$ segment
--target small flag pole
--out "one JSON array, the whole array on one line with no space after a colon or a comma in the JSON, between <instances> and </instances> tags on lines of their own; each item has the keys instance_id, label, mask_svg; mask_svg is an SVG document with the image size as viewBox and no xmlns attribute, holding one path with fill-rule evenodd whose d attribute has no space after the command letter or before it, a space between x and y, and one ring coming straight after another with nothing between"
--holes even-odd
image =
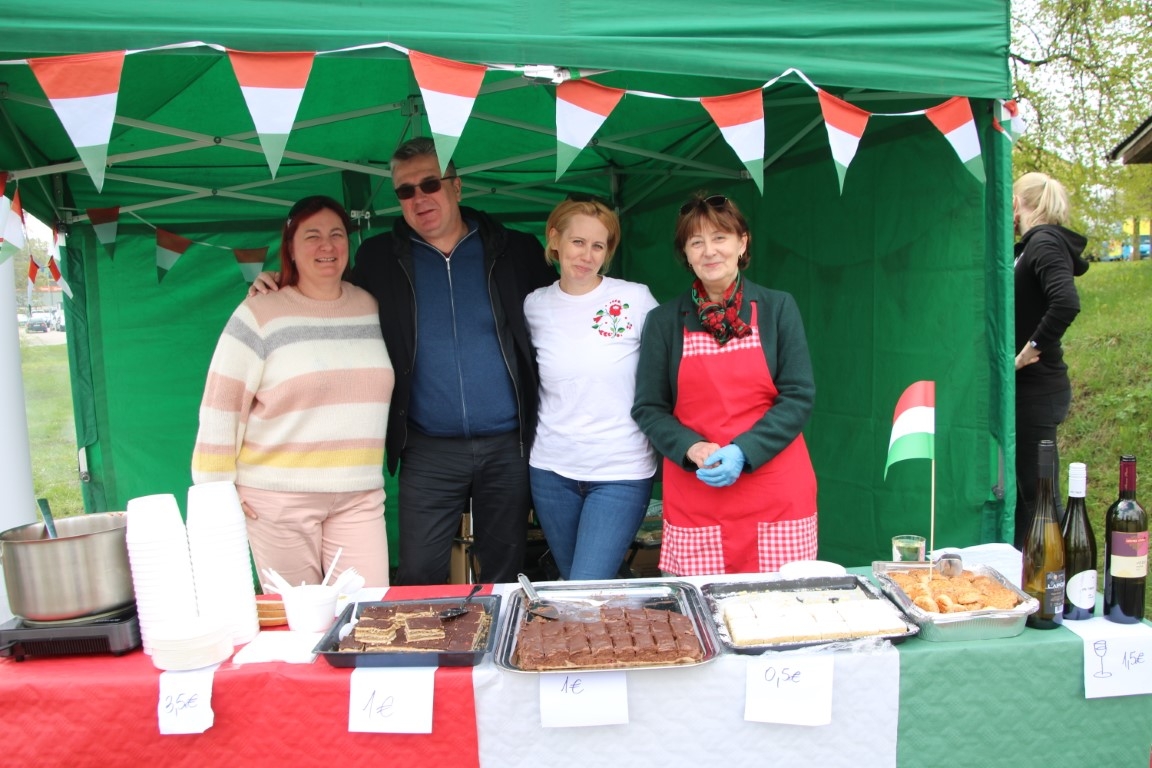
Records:
<instances>
[{"instance_id":1,"label":"small flag pole","mask_svg":"<svg viewBox=\"0 0 1152 768\"><path fill-rule=\"evenodd\" d=\"M935 514L935 464L936 464L934 456L931 461L931 478L930 501L930 526L929 549L929 554L934 551Z\"/></svg>"}]
</instances>

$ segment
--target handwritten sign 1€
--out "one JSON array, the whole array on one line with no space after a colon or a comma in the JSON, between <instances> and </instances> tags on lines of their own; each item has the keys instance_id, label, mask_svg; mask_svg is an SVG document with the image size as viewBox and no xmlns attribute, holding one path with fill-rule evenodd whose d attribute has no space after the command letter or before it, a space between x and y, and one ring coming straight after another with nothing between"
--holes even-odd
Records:
<instances>
[{"instance_id":1,"label":"handwritten sign 1\u20ac","mask_svg":"<svg viewBox=\"0 0 1152 768\"><path fill-rule=\"evenodd\" d=\"M349 707L349 731L383 733L432 733L435 667L414 667L409 668L357 668L351 673Z\"/></svg>"},{"instance_id":2,"label":"handwritten sign 1\u20ac","mask_svg":"<svg viewBox=\"0 0 1152 768\"><path fill-rule=\"evenodd\" d=\"M541 673L539 677L539 692L541 723L542 727L563 727L625 724L629 722L626 672L620 671L574 671L570 672Z\"/></svg>"},{"instance_id":3,"label":"handwritten sign 1\u20ac","mask_svg":"<svg viewBox=\"0 0 1152 768\"><path fill-rule=\"evenodd\" d=\"M203 733L214 724L214 714L211 703L214 674L219 664L203 668L185 671L165 671L160 674L159 687L159 698L157 710L160 731L162 735Z\"/></svg>"},{"instance_id":4,"label":"handwritten sign 1\u20ac","mask_svg":"<svg viewBox=\"0 0 1152 768\"><path fill-rule=\"evenodd\" d=\"M748 659L746 679L745 719L751 721L814 726L831 724L834 659L831 654L771 654Z\"/></svg>"}]
</instances>

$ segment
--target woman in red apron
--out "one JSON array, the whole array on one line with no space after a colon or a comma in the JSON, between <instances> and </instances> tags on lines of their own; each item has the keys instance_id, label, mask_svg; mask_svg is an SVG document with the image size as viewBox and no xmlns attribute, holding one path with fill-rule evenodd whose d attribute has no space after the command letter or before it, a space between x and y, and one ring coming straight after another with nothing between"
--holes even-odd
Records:
<instances>
[{"instance_id":1,"label":"woman in red apron","mask_svg":"<svg viewBox=\"0 0 1152 768\"><path fill-rule=\"evenodd\" d=\"M664 458L663 481L664 530L659 569L677 575L776 571L786 562L817 557L816 481L802 432L811 412L815 391L806 339L799 311L792 296L745 281L741 272L750 260L748 224L733 202L721 196L697 197L681 208L675 235L676 252L696 277L691 290L649 313L643 337L633 417Z\"/></svg>"}]
</instances>

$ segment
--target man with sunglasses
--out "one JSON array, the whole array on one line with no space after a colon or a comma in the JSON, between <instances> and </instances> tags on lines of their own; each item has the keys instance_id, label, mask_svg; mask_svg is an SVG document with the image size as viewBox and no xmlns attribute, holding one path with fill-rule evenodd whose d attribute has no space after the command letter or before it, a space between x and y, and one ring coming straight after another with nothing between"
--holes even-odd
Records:
<instances>
[{"instance_id":1,"label":"man with sunglasses","mask_svg":"<svg viewBox=\"0 0 1152 768\"><path fill-rule=\"evenodd\" d=\"M523 300L530 292L557 280L536 237L506 228L482 212L461 206L462 186L451 162L442 176L433 140L421 137L402 144L391 157L392 180L404 217L388 232L366 239L357 251L351 282L369 291L378 300L382 333L396 372L386 439L387 467L394 475L399 467L399 584L439 584L447 582L452 544L464 512L472 512L473 552L479 565L478 580L487 583L512 582L523 566L531 501L527 459L536 424L538 375L523 313Z\"/></svg>"}]
</instances>

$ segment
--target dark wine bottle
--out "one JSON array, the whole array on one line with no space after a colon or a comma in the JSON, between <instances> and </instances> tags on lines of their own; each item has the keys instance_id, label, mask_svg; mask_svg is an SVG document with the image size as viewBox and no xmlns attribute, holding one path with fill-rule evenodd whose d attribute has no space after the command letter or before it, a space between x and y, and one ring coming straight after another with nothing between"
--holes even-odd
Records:
<instances>
[{"instance_id":1,"label":"dark wine bottle","mask_svg":"<svg viewBox=\"0 0 1152 768\"><path fill-rule=\"evenodd\" d=\"M1097 590L1097 547L1095 537L1087 515L1085 503L1086 487L1086 466L1082 463L1073 463L1069 465L1068 486L1068 496L1062 533L1064 542L1066 582L1063 615L1065 620L1078 620L1089 619L1094 615Z\"/></svg>"},{"instance_id":2,"label":"dark wine bottle","mask_svg":"<svg viewBox=\"0 0 1152 768\"><path fill-rule=\"evenodd\" d=\"M1124 454L1120 461L1119 497L1107 511L1105 530L1104 596L1103 607L1105 618L1120 623L1137 623L1143 619L1148 562L1148 519L1146 513L1136 500L1136 457Z\"/></svg>"},{"instance_id":3,"label":"dark wine bottle","mask_svg":"<svg viewBox=\"0 0 1152 768\"><path fill-rule=\"evenodd\" d=\"M1039 601L1041 608L1026 619L1027 626L1039 629L1051 629L1061 625L1063 618L1063 604L1065 591L1064 546L1056 511L1054 495L1055 445L1050 439L1039 442L1035 512L1024 541L1022 585L1025 592Z\"/></svg>"}]
</instances>

